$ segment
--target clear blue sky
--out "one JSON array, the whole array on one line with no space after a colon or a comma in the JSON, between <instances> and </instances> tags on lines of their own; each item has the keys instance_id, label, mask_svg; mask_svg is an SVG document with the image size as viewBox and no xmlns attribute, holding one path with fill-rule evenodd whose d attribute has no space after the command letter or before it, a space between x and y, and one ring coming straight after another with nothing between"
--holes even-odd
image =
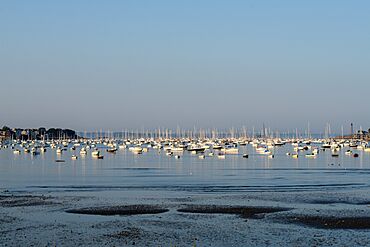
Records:
<instances>
[{"instance_id":1,"label":"clear blue sky","mask_svg":"<svg viewBox=\"0 0 370 247\"><path fill-rule=\"evenodd\" d=\"M308 121L314 131L322 131L328 121L337 130L343 124L348 131L350 121L364 128L370 127L370 1L361 0L291 1L236 0L152 1L94 1L90 0L36 1L1 0L0 5L0 124L20 127L57 126L81 130L137 128L175 127L208 127L227 128L233 126L261 127L263 123L277 129L306 128Z\"/></svg>"}]
</instances>

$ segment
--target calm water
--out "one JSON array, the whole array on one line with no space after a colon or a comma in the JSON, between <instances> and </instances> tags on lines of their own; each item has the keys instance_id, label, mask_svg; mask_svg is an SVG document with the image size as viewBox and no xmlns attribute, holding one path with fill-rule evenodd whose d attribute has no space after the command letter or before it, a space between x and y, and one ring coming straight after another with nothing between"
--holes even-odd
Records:
<instances>
[{"instance_id":1,"label":"calm water","mask_svg":"<svg viewBox=\"0 0 370 247\"><path fill-rule=\"evenodd\" d=\"M358 159L345 155L343 149L338 158L332 157L330 150L320 152L317 158L305 158L303 151L297 160L285 155L289 152L293 152L293 147L289 144L275 149L275 158L271 159L264 155L256 154L252 146L240 147L240 154L248 153L250 158L246 159L239 155L227 155L225 160L220 160L216 157L207 157L203 161L188 152L184 152L180 159L166 156L164 151L158 154L158 150L150 149L148 153L136 155L127 150L118 150L116 154L107 153L101 148L104 159L100 160L92 158L90 152L84 157L79 156L79 150L77 150L78 160L70 160L75 151L69 150L58 156L55 149L48 149L46 153L35 156L23 153L16 155L10 148L0 150L0 189L12 191L63 191L96 190L124 190L132 188L139 189L184 191L199 192L236 193L246 191L266 191L333 190L362 187L366 188L370 186L370 154L359 150L354 150L361 155ZM65 163L56 163L55 159L65 159Z\"/></svg>"}]
</instances>

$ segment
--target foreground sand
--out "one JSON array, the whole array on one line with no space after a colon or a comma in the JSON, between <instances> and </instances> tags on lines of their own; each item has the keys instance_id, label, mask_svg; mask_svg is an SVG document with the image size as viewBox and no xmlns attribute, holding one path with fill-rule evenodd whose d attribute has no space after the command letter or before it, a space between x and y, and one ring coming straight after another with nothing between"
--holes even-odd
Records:
<instances>
[{"instance_id":1,"label":"foreground sand","mask_svg":"<svg viewBox=\"0 0 370 247\"><path fill-rule=\"evenodd\" d=\"M342 246L370 246L370 198L365 191L323 192L253 192L233 194L190 193L167 191L145 191L62 191L29 193L23 192L9 192L5 191L0 194L0 246L175 246Z\"/></svg>"}]
</instances>

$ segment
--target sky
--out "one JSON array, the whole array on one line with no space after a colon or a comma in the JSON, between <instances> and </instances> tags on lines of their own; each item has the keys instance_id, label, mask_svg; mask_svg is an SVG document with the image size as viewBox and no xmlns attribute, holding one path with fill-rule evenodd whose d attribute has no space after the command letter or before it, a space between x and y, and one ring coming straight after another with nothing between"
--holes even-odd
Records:
<instances>
[{"instance_id":1,"label":"sky","mask_svg":"<svg viewBox=\"0 0 370 247\"><path fill-rule=\"evenodd\" d=\"M86 130L108 129L113 130L166 127L171 128L181 127L224 128L245 126L249 128L267 126L278 130L305 129L309 123L313 132L322 132L329 122L333 131L337 131L343 126L347 132L351 122L365 129L370 128L370 1L312 0L308 1L240 0L194 0L182 1L160 0L127 0L123 1L73 0L54 1L2 0L0 6L0 124L15 127L59 127Z\"/></svg>"}]
</instances>

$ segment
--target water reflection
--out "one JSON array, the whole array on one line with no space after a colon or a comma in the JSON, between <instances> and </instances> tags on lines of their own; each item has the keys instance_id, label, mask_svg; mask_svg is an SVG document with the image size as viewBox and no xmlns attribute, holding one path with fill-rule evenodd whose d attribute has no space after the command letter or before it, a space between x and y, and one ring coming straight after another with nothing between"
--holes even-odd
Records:
<instances>
[{"instance_id":1,"label":"water reflection","mask_svg":"<svg viewBox=\"0 0 370 247\"><path fill-rule=\"evenodd\" d=\"M54 149L49 149L44 153L34 156L23 153L14 155L11 149L0 150L0 188L15 189L35 188L34 186L90 186L94 185L126 187L137 186L142 187L146 186L154 188L159 187L170 189L185 187L195 190L201 185L214 187L225 186L235 191L240 191L240 188L268 186L269 189L287 186L306 186L342 184L344 186L369 186L368 178L370 166L370 154L359 151L360 155L358 159L346 155L341 151L339 157L332 157L330 151L322 152L315 158L306 158L303 153L296 159L286 155L287 152L292 152L292 146L287 145L274 149L274 158L270 158L265 155L257 154L251 146L244 146L240 148L240 154L249 153L249 158L244 158L240 155L228 155L224 160L206 155L204 159L199 159L198 154L195 155L187 152L180 154L181 158L169 157L164 153L153 149L140 155L131 153L127 150L118 150L116 154L108 153L101 149L104 159L97 159L91 156L90 152L86 155L80 155L75 151L67 150L58 155ZM73 154L79 155L77 160L70 159ZM66 160L62 163L56 163L57 159Z\"/></svg>"}]
</instances>

